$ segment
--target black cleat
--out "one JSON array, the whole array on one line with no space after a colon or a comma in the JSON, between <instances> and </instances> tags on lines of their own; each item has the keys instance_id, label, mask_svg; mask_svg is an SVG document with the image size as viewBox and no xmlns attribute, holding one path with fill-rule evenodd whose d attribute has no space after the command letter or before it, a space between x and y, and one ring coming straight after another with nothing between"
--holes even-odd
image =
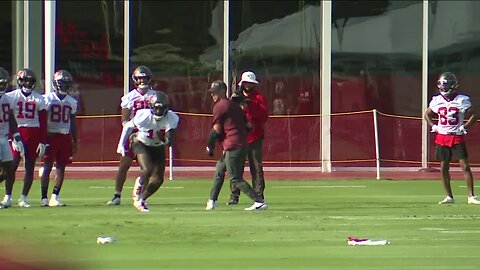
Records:
<instances>
[{"instance_id":1,"label":"black cleat","mask_svg":"<svg viewBox=\"0 0 480 270\"><path fill-rule=\"evenodd\" d=\"M239 199L237 198L232 198L225 204L230 205L237 205L239 201Z\"/></svg>"}]
</instances>

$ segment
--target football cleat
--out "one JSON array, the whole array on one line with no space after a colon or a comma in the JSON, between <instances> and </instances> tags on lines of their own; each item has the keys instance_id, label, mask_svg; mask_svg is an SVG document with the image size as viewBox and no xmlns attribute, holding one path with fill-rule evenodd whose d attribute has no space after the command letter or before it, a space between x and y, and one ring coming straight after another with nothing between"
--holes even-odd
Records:
<instances>
[{"instance_id":1,"label":"football cleat","mask_svg":"<svg viewBox=\"0 0 480 270\"><path fill-rule=\"evenodd\" d=\"M143 185L143 181L142 181L141 177L137 177L135 181L132 193L132 197L134 202L140 200L142 192Z\"/></svg>"},{"instance_id":2,"label":"football cleat","mask_svg":"<svg viewBox=\"0 0 480 270\"><path fill-rule=\"evenodd\" d=\"M57 197L56 198L52 196L49 201L48 206L53 207L62 207L67 205L64 203Z\"/></svg>"},{"instance_id":3,"label":"football cleat","mask_svg":"<svg viewBox=\"0 0 480 270\"><path fill-rule=\"evenodd\" d=\"M232 196L228 202L225 204L230 205L237 205L239 201L239 198L238 197L234 197Z\"/></svg>"},{"instance_id":4,"label":"football cleat","mask_svg":"<svg viewBox=\"0 0 480 270\"><path fill-rule=\"evenodd\" d=\"M248 207L243 210L249 211L260 210L264 210L268 208L268 206L266 202L254 202L254 204L253 204L249 207Z\"/></svg>"},{"instance_id":5,"label":"football cleat","mask_svg":"<svg viewBox=\"0 0 480 270\"><path fill-rule=\"evenodd\" d=\"M111 206L120 205L121 201L121 198L116 196L114 196L111 200L106 203L107 205Z\"/></svg>"},{"instance_id":6,"label":"football cleat","mask_svg":"<svg viewBox=\"0 0 480 270\"><path fill-rule=\"evenodd\" d=\"M209 199L206 204L205 210L214 210L216 207L216 201Z\"/></svg>"},{"instance_id":7,"label":"football cleat","mask_svg":"<svg viewBox=\"0 0 480 270\"><path fill-rule=\"evenodd\" d=\"M20 199L18 202L18 206L22 208L29 208L30 206L30 205L27 201L26 199Z\"/></svg>"},{"instance_id":8,"label":"football cleat","mask_svg":"<svg viewBox=\"0 0 480 270\"><path fill-rule=\"evenodd\" d=\"M12 207L12 200L7 198L3 198L5 199L1 202L0 203L0 209L2 209Z\"/></svg>"},{"instance_id":9,"label":"football cleat","mask_svg":"<svg viewBox=\"0 0 480 270\"><path fill-rule=\"evenodd\" d=\"M43 207L48 207L49 205L49 200L46 198L42 198L41 201L40 205Z\"/></svg>"},{"instance_id":10,"label":"football cleat","mask_svg":"<svg viewBox=\"0 0 480 270\"><path fill-rule=\"evenodd\" d=\"M480 204L480 201L476 199L478 198L475 196L469 196L467 200L468 204Z\"/></svg>"},{"instance_id":11,"label":"football cleat","mask_svg":"<svg viewBox=\"0 0 480 270\"><path fill-rule=\"evenodd\" d=\"M438 204L451 204L455 203L455 201L453 197L448 196L446 197L441 201L438 202Z\"/></svg>"},{"instance_id":12,"label":"football cleat","mask_svg":"<svg viewBox=\"0 0 480 270\"><path fill-rule=\"evenodd\" d=\"M138 200L140 201L136 201L133 203L134 207L135 207L141 212L148 212L150 211L147 205L144 200Z\"/></svg>"}]
</instances>

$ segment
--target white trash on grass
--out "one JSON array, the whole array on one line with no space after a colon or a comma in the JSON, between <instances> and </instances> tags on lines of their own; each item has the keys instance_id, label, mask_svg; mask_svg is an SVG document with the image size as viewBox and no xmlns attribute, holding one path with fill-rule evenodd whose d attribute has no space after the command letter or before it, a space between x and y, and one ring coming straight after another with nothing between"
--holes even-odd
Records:
<instances>
[{"instance_id":1,"label":"white trash on grass","mask_svg":"<svg viewBox=\"0 0 480 270\"><path fill-rule=\"evenodd\" d=\"M387 240L383 239L374 239L362 238L348 237L347 244L351 246L374 246L387 245L391 243Z\"/></svg>"},{"instance_id":2,"label":"white trash on grass","mask_svg":"<svg viewBox=\"0 0 480 270\"><path fill-rule=\"evenodd\" d=\"M97 244L110 244L115 242L116 240L115 238L107 236L101 236L97 238Z\"/></svg>"}]
</instances>

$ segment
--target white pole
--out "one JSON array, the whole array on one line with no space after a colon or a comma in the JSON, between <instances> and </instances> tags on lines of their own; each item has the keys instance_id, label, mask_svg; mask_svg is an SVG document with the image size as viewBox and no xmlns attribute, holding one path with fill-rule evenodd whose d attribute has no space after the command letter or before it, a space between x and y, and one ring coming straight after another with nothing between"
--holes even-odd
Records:
<instances>
[{"instance_id":1,"label":"white pole","mask_svg":"<svg viewBox=\"0 0 480 270\"><path fill-rule=\"evenodd\" d=\"M170 145L169 150L169 180L173 180L174 179L173 176L173 149Z\"/></svg>"},{"instance_id":2,"label":"white pole","mask_svg":"<svg viewBox=\"0 0 480 270\"><path fill-rule=\"evenodd\" d=\"M29 41L30 30L29 23L30 19L29 18L29 11L30 5L29 1L24 1L23 12L23 41L23 52L24 56L23 61L23 68L30 68L30 57L29 50L30 46Z\"/></svg>"},{"instance_id":3,"label":"white pole","mask_svg":"<svg viewBox=\"0 0 480 270\"><path fill-rule=\"evenodd\" d=\"M331 157L331 43L332 1L328 0L322 2L322 8L321 12L322 24L321 55L321 69L320 73L321 83L321 107L321 124L322 134L320 139L321 143L322 172L332 172Z\"/></svg>"},{"instance_id":4,"label":"white pole","mask_svg":"<svg viewBox=\"0 0 480 270\"><path fill-rule=\"evenodd\" d=\"M376 179L379 180L380 180L380 160L379 145L378 130L377 111L376 109L373 109L374 128L375 145L376 161Z\"/></svg>"},{"instance_id":5,"label":"white pole","mask_svg":"<svg viewBox=\"0 0 480 270\"><path fill-rule=\"evenodd\" d=\"M12 79L15 75L20 69L24 68L23 53L24 47L23 37L24 25L23 27L24 21L23 17L24 15L24 10L23 5L25 4L21 1L15 1L15 21L13 25L12 30L16 33L15 40L12 45L14 48L13 56L15 60L12 66Z\"/></svg>"},{"instance_id":6,"label":"white pole","mask_svg":"<svg viewBox=\"0 0 480 270\"><path fill-rule=\"evenodd\" d=\"M130 2L129 0L125 0L124 3L124 63L123 67L124 73L124 89L123 91L125 95L129 92L130 72L129 66L130 58L129 54L130 48Z\"/></svg>"},{"instance_id":7,"label":"white pole","mask_svg":"<svg viewBox=\"0 0 480 270\"><path fill-rule=\"evenodd\" d=\"M429 7L428 0L423 0L423 26L422 59L422 114L426 111L427 107L428 99L428 27L429 13L428 15ZM426 121L423 121L423 115L421 115L422 123L422 152L421 156L422 162L422 168L428 168L428 132L428 126Z\"/></svg>"},{"instance_id":8,"label":"white pole","mask_svg":"<svg viewBox=\"0 0 480 270\"><path fill-rule=\"evenodd\" d=\"M224 35L223 44L223 81L228 85L230 85L229 78L229 53L230 49L229 44L229 0L224 0L223 3L223 37ZM227 96L228 98L231 94L231 89L229 86L227 89Z\"/></svg>"},{"instance_id":9,"label":"white pole","mask_svg":"<svg viewBox=\"0 0 480 270\"><path fill-rule=\"evenodd\" d=\"M45 7L44 13L45 21L45 26L44 24L45 32L44 37L45 63L44 67L45 75L44 81L45 95L51 92L52 79L54 72L56 59L55 56L55 51L56 47L55 40L56 10L56 0L50 1L44 1Z\"/></svg>"}]
</instances>

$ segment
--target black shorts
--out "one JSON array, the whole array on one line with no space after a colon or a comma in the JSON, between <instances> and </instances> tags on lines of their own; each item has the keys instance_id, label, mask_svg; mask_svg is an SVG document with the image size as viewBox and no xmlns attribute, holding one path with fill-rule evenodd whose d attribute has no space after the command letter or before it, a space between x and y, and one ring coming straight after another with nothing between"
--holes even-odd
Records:
<instances>
[{"instance_id":1,"label":"black shorts","mask_svg":"<svg viewBox=\"0 0 480 270\"><path fill-rule=\"evenodd\" d=\"M435 153L436 155L436 159L439 161L444 161L448 162L452 161L452 157L453 157L459 160L462 159L466 159L468 158L468 154L467 149L465 143L461 143L453 146L452 147L436 145L436 149Z\"/></svg>"},{"instance_id":2,"label":"black shorts","mask_svg":"<svg viewBox=\"0 0 480 270\"><path fill-rule=\"evenodd\" d=\"M166 153L165 152L165 148L162 144L162 146L147 146L142 143L138 141L132 144L132 149L135 155L142 154L147 154L152 162L154 163L158 162L160 164L165 164Z\"/></svg>"}]
</instances>

